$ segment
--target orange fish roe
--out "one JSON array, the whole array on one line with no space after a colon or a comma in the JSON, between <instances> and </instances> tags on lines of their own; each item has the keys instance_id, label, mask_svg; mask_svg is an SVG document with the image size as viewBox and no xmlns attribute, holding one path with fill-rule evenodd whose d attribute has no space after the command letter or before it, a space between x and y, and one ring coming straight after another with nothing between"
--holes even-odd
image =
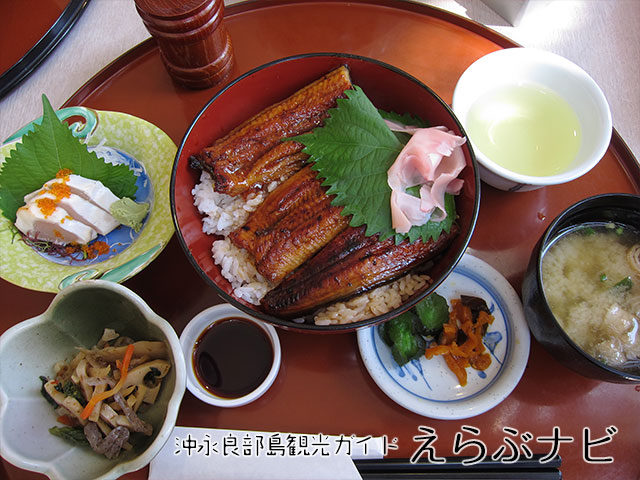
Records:
<instances>
[{"instance_id":1,"label":"orange fish roe","mask_svg":"<svg viewBox=\"0 0 640 480\"><path fill-rule=\"evenodd\" d=\"M37 199L36 204L43 214L45 218L51 215L55 210L57 206L57 201L54 199L48 198L44 197L46 198L41 198Z\"/></svg>"},{"instance_id":2,"label":"orange fish roe","mask_svg":"<svg viewBox=\"0 0 640 480\"><path fill-rule=\"evenodd\" d=\"M56 178L62 178L67 177L73 173L72 170L71 170L67 168L62 168L64 169L60 169L56 174Z\"/></svg>"},{"instance_id":3,"label":"orange fish roe","mask_svg":"<svg viewBox=\"0 0 640 480\"><path fill-rule=\"evenodd\" d=\"M70 197L71 193L71 189L68 184L64 182L56 182L52 184L49 188L49 192L51 192L58 200L64 198Z\"/></svg>"},{"instance_id":4,"label":"orange fish roe","mask_svg":"<svg viewBox=\"0 0 640 480\"><path fill-rule=\"evenodd\" d=\"M109 252L109 246L106 242L102 241L97 241L93 243L93 248L97 255L101 255L105 254Z\"/></svg>"},{"instance_id":5,"label":"orange fish roe","mask_svg":"<svg viewBox=\"0 0 640 480\"><path fill-rule=\"evenodd\" d=\"M61 169L56 174L56 178L62 178L63 182L55 182L45 189L41 190L38 194L46 193L50 193L56 198L40 198L36 200L36 204L46 218L52 214L55 210L59 201L63 198L71 197L71 188L67 185L68 175L72 173L70 169Z\"/></svg>"},{"instance_id":6,"label":"orange fish roe","mask_svg":"<svg viewBox=\"0 0 640 480\"><path fill-rule=\"evenodd\" d=\"M107 243L103 241L97 241L92 244L82 245L81 248L82 251L86 257L86 258L91 259L96 258L97 256L105 254L109 252L109 247Z\"/></svg>"}]
</instances>

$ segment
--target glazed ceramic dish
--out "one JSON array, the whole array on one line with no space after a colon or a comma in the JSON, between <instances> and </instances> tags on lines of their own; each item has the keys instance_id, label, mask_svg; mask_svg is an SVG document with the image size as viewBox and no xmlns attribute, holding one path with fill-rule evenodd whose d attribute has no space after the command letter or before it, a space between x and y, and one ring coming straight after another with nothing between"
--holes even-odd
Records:
<instances>
[{"instance_id":1,"label":"glazed ceramic dish","mask_svg":"<svg viewBox=\"0 0 640 480\"><path fill-rule=\"evenodd\" d=\"M525 369L529 354L530 338L519 297L508 282L493 268L478 258L465 254L454 270L435 291L450 301L464 295L476 296L484 299L494 319L483 339L492 360L490 367L484 371L467 368L468 382L463 388L440 355L428 360L423 356L400 367L393 358L390 349L382 339L377 326L359 330L357 336L361 356L370 375L380 388L392 399L409 410L429 418L446 419L459 419L472 417L493 408L508 396L518 383Z\"/></svg>"},{"instance_id":2,"label":"glazed ceramic dish","mask_svg":"<svg viewBox=\"0 0 640 480\"><path fill-rule=\"evenodd\" d=\"M163 250L173 233L173 226L170 219L170 206L168 192L171 162L176 150L175 144L165 133L155 126L139 118L119 112L96 111L82 107L70 107L57 112L59 118L82 117L84 123L76 122L70 126L75 136L86 139L88 147L100 152L103 146L110 148L105 155L115 162L127 164L136 173L138 189L135 200L150 203L150 211L140 231L135 233L130 227L122 226L99 238L110 246L110 252L92 259L72 259L39 253L15 235L10 221L0 215L0 247L3 251L0 261L0 276L10 282L25 288L54 293L77 280L95 278L121 282L133 276L149 264ZM31 123L12 136L0 149L0 163L7 157L20 139L31 127Z\"/></svg>"},{"instance_id":3,"label":"glazed ceramic dish","mask_svg":"<svg viewBox=\"0 0 640 480\"><path fill-rule=\"evenodd\" d=\"M19 323L5 332L0 339L0 449L2 457L21 468L43 473L54 479L112 479L145 466L163 446L171 434L185 388L186 377L184 360L177 335L170 324L153 312L141 298L125 287L112 282L97 280L90 280L71 285L57 295L47 310L37 317ZM144 414L144 419L153 425L153 434L134 445L133 449L110 461L95 453L88 447L74 446L48 432L56 423L56 413L40 393L41 383L38 376L53 375L53 365L72 356L77 346L91 347L97 343L106 327L137 340L156 340L165 342L170 353L171 369L164 379L158 399Z\"/></svg>"},{"instance_id":4,"label":"glazed ceramic dish","mask_svg":"<svg viewBox=\"0 0 640 480\"><path fill-rule=\"evenodd\" d=\"M387 111L409 113L417 116L434 126L445 126L457 135L465 136L461 126L447 105L428 87L395 67L367 58L343 54L310 54L281 59L252 70L221 90L200 112L188 130L179 148L173 168L171 187L172 212L180 243L195 269L227 301L250 315L283 327L304 331L328 332L333 331L351 331L359 327L376 323L395 316L435 289L451 271L464 252L475 226L479 205L479 179L476 174L476 163L469 145L462 145L466 166L460 175L464 180L464 188L456 198L456 205L460 232L442 256L438 258L429 273L434 283L411 296L404 304L385 314L349 324L323 326L314 324L311 318L293 321L267 314L258 307L235 297L230 284L221 274L221 269L212 259L211 246L215 238L202 232L202 218L194 205L192 189L199 180L200 173L189 166L189 157L206 147L244 121L269 106L287 97L299 89L341 65L348 64L353 83L361 88L376 107Z\"/></svg>"}]
</instances>

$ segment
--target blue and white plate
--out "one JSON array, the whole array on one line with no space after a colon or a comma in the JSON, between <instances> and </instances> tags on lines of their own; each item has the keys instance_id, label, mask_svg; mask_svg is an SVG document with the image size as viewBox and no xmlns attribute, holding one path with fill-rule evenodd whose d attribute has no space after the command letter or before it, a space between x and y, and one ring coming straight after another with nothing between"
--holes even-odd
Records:
<instances>
[{"instance_id":1,"label":"blue and white plate","mask_svg":"<svg viewBox=\"0 0 640 480\"><path fill-rule=\"evenodd\" d=\"M428 360L423 356L400 367L393 359L390 349L381 338L377 326L359 330L357 334L360 353L367 369L375 382L391 399L409 410L426 417L441 419L464 419L483 413L503 401L512 391L520 380L528 360L530 345L530 336L519 297L507 280L495 269L478 258L465 254L454 270L436 291L449 301L464 295L478 296L485 300L494 318L484 338L484 343L492 357L491 365L485 372L467 368L468 382L463 388L440 355Z\"/></svg>"}]
</instances>

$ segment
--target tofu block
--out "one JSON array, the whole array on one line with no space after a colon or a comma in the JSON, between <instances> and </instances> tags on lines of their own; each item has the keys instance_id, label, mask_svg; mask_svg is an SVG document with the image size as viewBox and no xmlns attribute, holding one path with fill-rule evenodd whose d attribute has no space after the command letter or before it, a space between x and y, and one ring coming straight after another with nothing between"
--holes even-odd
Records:
<instances>
[{"instance_id":1,"label":"tofu block","mask_svg":"<svg viewBox=\"0 0 640 480\"><path fill-rule=\"evenodd\" d=\"M28 194L24 197L24 201L28 204L30 200L39 194L44 190L50 189L51 185L65 181L69 187L72 193L81 197L108 212L113 203L119 198L115 195L99 181L85 178L78 175L72 174L64 179L58 178L53 179L44 184L43 188L37 190Z\"/></svg>"},{"instance_id":2,"label":"tofu block","mask_svg":"<svg viewBox=\"0 0 640 480\"><path fill-rule=\"evenodd\" d=\"M72 218L67 211L58 206L46 217L34 201L18 209L15 225L19 230L31 238L47 241L62 245L73 243L86 244L97 237L97 232L91 227Z\"/></svg>"},{"instance_id":3,"label":"tofu block","mask_svg":"<svg viewBox=\"0 0 640 480\"><path fill-rule=\"evenodd\" d=\"M31 201L36 203L39 198L49 198L57 202L58 206L65 210L72 218L87 225L95 230L102 235L106 235L121 224L113 216L101 208L76 194L71 193L69 197L65 197L58 199L52 194L46 191L34 197Z\"/></svg>"}]
</instances>

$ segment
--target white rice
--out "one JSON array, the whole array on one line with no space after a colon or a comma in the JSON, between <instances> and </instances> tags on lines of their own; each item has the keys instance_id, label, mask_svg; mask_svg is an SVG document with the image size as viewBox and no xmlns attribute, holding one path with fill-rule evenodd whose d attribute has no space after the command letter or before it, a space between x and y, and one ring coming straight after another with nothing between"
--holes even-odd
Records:
<instances>
[{"instance_id":1,"label":"white rice","mask_svg":"<svg viewBox=\"0 0 640 480\"><path fill-rule=\"evenodd\" d=\"M212 255L215 263L221 266L221 275L231 283L235 296L255 305L259 304L262 298L272 286L259 274L248 252L235 246L226 236L244 224L249 216L263 201L266 195L264 192L250 193L246 198L240 195L235 197L215 192L213 188L213 182L209 173L203 171L200 178L200 183L196 184L192 191L194 198L194 204L203 216L203 232L210 235L221 235L223 239L214 241L212 245Z\"/></svg>"},{"instance_id":2,"label":"white rice","mask_svg":"<svg viewBox=\"0 0 640 480\"><path fill-rule=\"evenodd\" d=\"M228 195L215 192L213 188L213 182L209 173L203 171L199 182L192 191L194 198L194 204L203 216L203 232L212 235L227 235L244 224L249 216L264 200L265 194L261 192L249 194L247 198L240 196L233 197Z\"/></svg>"},{"instance_id":3,"label":"white rice","mask_svg":"<svg viewBox=\"0 0 640 480\"><path fill-rule=\"evenodd\" d=\"M221 266L221 273L231 284L234 290L234 294L250 303L257 305L271 287L271 285L260 275L246 250L238 248L229 239L225 238L213 242L212 251L214 262Z\"/></svg>"},{"instance_id":4,"label":"white rice","mask_svg":"<svg viewBox=\"0 0 640 480\"><path fill-rule=\"evenodd\" d=\"M219 235L225 238L213 242L212 251L214 262L221 267L221 275L231 283L234 295L256 306L267 292L274 286L259 274L250 255L246 250L238 248L227 238L228 234L245 224L248 217L263 201L266 196L264 192L252 193L245 197L241 195L235 197L214 192L212 178L207 172L202 172L200 182L193 188L194 204L203 216L203 232L210 235ZM385 313L399 306L414 293L431 281L427 275L407 275L387 285L382 286L347 301L332 304L316 314L314 320L317 325L329 325L350 323L366 319L372 316ZM271 192L279 183L274 181L266 191Z\"/></svg>"}]
</instances>

